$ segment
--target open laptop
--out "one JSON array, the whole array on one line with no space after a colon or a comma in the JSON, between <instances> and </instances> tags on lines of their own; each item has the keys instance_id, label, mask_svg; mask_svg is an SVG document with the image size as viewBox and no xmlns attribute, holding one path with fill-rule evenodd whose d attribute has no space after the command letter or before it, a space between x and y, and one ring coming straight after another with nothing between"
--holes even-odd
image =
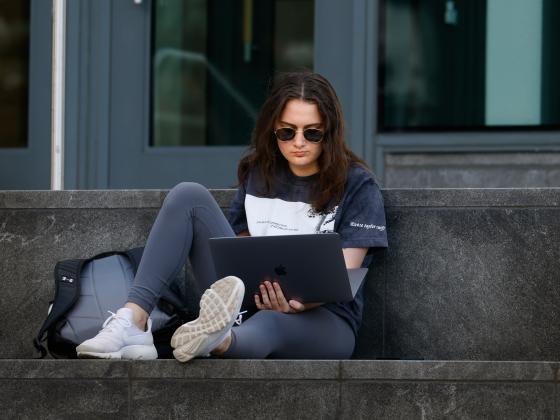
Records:
<instances>
[{"instance_id":1,"label":"open laptop","mask_svg":"<svg viewBox=\"0 0 560 420\"><path fill-rule=\"evenodd\" d=\"M319 234L245 237L211 238L209 242L217 278L233 275L243 280L246 290L243 308L255 307L254 294L259 292L259 285L266 279L278 281L286 298L298 300L303 303L320 302L344 302L353 300L367 272L367 268L346 269L340 238L337 233Z\"/></svg>"}]
</instances>

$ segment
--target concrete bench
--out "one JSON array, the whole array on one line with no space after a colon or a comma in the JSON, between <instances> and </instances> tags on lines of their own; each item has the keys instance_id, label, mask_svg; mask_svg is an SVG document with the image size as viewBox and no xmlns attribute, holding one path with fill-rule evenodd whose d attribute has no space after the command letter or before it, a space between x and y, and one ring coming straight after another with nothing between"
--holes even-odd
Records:
<instances>
[{"instance_id":1,"label":"concrete bench","mask_svg":"<svg viewBox=\"0 0 560 420\"><path fill-rule=\"evenodd\" d=\"M378 359L459 360L560 360L560 189L435 189L431 190L384 190L390 249L376 254L377 262L369 274L366 285L366 310L354 358ZM132 191L0 192L0 281L3 287L0 296L0 358L30 358L35 356L31 340L45 316L47 305L53 294L52 268L57 260L90 256L103 251L143 245L166 191ZM233 194L233 190L213 190L214 195L225 212Z\"/></svg>"},{"instance_id":2,"label":"concrete bench","mask_svg":"<svg viewBox=\"0 0 560 420\"><path fill-rule=\"evenodd\" d=\"M89 256L102 251L142 246L167 191L0 192L0 404L3 418L91 418L266 418L458 418L559 419L560 407L560 189L523 190L384 190L390 250L376 253L376 263L367 278L365 316L354 357L352 361L197 360L183 366L171 359L146 362L30 359L36 356L31 341L45 316L48 302L53 296L52 270L57 259ZM217 190L212 192L225 211L234 191Z\"/></svg>"},{"instance_id":3,"label":"concrete bench","mask_svg":"<svg viewBox=\"0 0 560 420\"><path fill-rule=\"evenodd\" d=\"M156 419L160 418L191 419L391 419L559 419L558 372L560 363L544 362L363 361L197 360L183 366L172 359L142 362L74 360L0 360L0 404L3 418L109 418Z\"/></svg>"}]
</instances>

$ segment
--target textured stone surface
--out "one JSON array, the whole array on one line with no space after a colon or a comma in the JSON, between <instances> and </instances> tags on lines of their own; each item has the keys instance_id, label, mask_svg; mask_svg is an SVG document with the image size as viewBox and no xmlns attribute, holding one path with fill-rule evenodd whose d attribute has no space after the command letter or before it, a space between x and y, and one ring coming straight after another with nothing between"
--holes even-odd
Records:
<instances>
[{"instance_id":1,"label":"textured stone surface","mask_svg":"<svg viewBox=\"0 0 560 420\"><path fill-rule=\"evenodd\" d=\"M4 191L0 192L0 208L35 209L62 209L66 208L71 209L81 208L88 209L111 208L159 208L168 191L160 190L120 190L116 194L114 190L79 190L77 191Z\"/></svg>"},{"instance_id":2,"label":"textured stone surface","mask_svg":"<svg viewBox=\"0 0 560 420\"><path fill-rule=\"evenodd\" d=\"M214 379L240 379L295 380L302 379L309 380L338 379L340 370L338 361L304 361L282 360L224 360L216 359L206 360L200 359L187 364L180 364L174 360L164 360L140 362L136 362L131 365L131 377L140 379L145 378Z\"/></svg>"},{"instance_id":3,"label":"textured stone surface","mask_svg":"<svg viewBox=\"0 0 560 420\"><path fill-rule=\"evenodd\" d=\"M209 359L197 359L185 364L172 360L139 361L111 360L82 360L46 359L40 360L4 359L0 360L0 379L130 379L141 380L145 379L226 380L260 379L273 380L338 380L347 381L358 380L381 381L385 380L444 381L462 381L559 382L560 362L486 361L418 361L386 360L229 360L211 358Z\"/></svg>"},{"instance_id":4,"label":"textured stone surface","mask_svg":"<svg viewBox=\"0 0 560 420\"><path fill-rule=\"evenodd\" d=\"M141 419L168 418L225 419L246 419L269 418L286 419L290 418L305 419L335 419L338 404L339 386L336 382L315 381L311 382L283 381L274 382L265 380L245 381L222 381L146 380L144 381L133 381L131 391L131 417Z\"/></svg>"},{"instance_id":5,"label":"textured stone surface","mask_svg":"<svg viewBox=\"0 0 560 420\"><path fill-rule=\"evenodd\" d=\"M382 190L386 207L551 207L560 206L560 188L468 188L464 189L442 188L419 188L415 189L396 188ZM0 191L0 209L114 209L118 208L125 209L159 209L168 190L86 190L84 191ZM212 194L222 209L227 209L235 193L235 190L216 189L212 190Z\"/></svg>"},{"instance_id":6,"label":"textured stone surface","mask_svg":"<svg viewBox=\"0 0 560 420\"><path fill-rule=\"evenodd\" d=\"M394 383L366 382L355 382L353 383L343 383L341 391L341 418L364 419L496 419L520 420L535 419L554 419L554 385L546 383L538 384L514 383L414 383L398 382Z\"/></svg>"},{"instance_id":7,"label":"textured stone surface","mask_svg":"<svg viewBox=\"0 0 560 420\"><path fill-rule=\"evenodd\" d=\"M0 242L2 249L0 263L0 279L5 286L0 297L0 317L2 321L0 332L0 353L3 358L35 357L32 340L46 316L49 301L54 297L53 271L56 261L71 258L83 258L114 249L125 249L144 244L149 229L156 215L156 209L109 209L105 210L83 209L54 209L40 210L26 209L24 210L0 210Z\"/></svg>"},{"instance_id":8,"label":"textured stone surface","mask_svg":"<svg viewBox=\"0 0 560 420\"><path fill-rule=\"evenodd\" d=\"M196 418L286 418L449 419L558 419L558 363L540 362L396 361L215 360L211 359L182 364L172 360L135 362L103 360L0 360L0 404L3 418Z\"/></svg>"},{"instance_id":9,"label":"textured stone surface","mask_svg":"<svg viewBox=\"0 0 560 420\"><path fill-rule=\"evenodd\" d=\"M121 419L128 417L128 386L126 380L76 380L68 379L63 381L57 380L39 380L9 381L0 379L0 396L1 418L6 419Z\"/></svg>"},{"instance_id":10,"label":"textured stone surface","mask_svg":"<svg viewBox=\"0 0 560 420\"><path fill-rule=\"evenodd\" d=\"M376 254L377 263L368 275L364 324L360 332L355 358L368 358L511 360L560 360L560 281L560 189L384 190L390 249ZM35 356L31 341L45 317L48 302L53 296L52 270L56 261L68 258L90 256L102 251L143 245L166 191L146 191L0 192L0 281L4 287L0 299L0 316L3 322L0 332L0 358L29 358ZM233 195L233 190L219 190L213 192L224 211Z\"/></svg>"},{"instance_id":11,"label":"textured stone surface","mask_svg":"<svg viewBox=\"0 0 560 420\"><path fill-rule=\"evenodd\" d=\"M533 360L560 360L560 283L557 278L560 271L560 208L396 208L388 210L388 227L390 248L386 256L385 337L384 356L409 359Z\"/></svg>"},{"instance_id":12,"label":"textured stone surface","mask_svg":"<svg viewBox=\"0 0 560 420\"><path fill-rule=\"evenodd\" d=\"M9 359L4 359L0 361L0 379L65 379L69 378L80 379L128 379L130 366L131 362L112 360L33 360Z\"/></svg>"},{"instance_id":13,"label":"textured stone surface","mask_svg":"<svg viewBox=\"0 0 560 420\"><path fill-rule=\"evenodd\" d=\"M350 361L341 361L341 372L340 376L342 380L415 380L448 381L543 381L554 382L560 363L554 362L524 362L464 361L391 361L387 360L367 361L354 360Z\"/></svg>"},{"instance_id":14,"label":"textured stone surface","mask_svg":"<svg viewBox=\"0 0 560 420\"><path fill-rule=\"evenodd\" d=\"M533 189L443 189L389 189L383 190L384 203L387 209L404 207L433 208L489 208L496 207L511 208L558 207L560 203L560 188Z\"/></svg>"},{"instance_id":15,"label":"textured stone surface","mask_svg":"<svg viewBox=\"0 0 560 420\"><path fill-rule=\"evenodd\" d=\"M385 154L384 173L384 186L392 188L481 188L519 187L523 188L544 187L560 187L560 153L549 152L543 153L526 153L409 153L389 153Z\"/></svg>"},{"instance_id":16,"label":"textured stone surface","mask_svg":"<svg viewBox=\"0 0 560 420\"><path fill-rule=\"evenodd\" d=\"M560 384L557 382L555 386L556 388L556 399L554 407L555 407L554 417L556 420L560 419Z\"/></svg>"},{"instance_id":17,"label":"textured stone surface","mask_svg":"<svg viewBox=\"0 0 560 420\"><path fill-rule=\"evenodd\" d=\"M85 209L118 208L154 208L159 209L169 190L77 190L75 191L0 191L0 209L72 209L81 208ZM236 191L228 189L214 189L211 193L221 207L228 207Z\"/></svg>"}]
</instances>

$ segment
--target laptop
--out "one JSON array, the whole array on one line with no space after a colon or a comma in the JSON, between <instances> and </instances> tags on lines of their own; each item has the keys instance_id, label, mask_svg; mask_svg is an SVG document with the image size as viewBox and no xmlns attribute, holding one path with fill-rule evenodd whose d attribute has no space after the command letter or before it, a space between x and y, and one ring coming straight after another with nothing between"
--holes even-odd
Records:
<instances>
[{"instance_id":1,"label":"laptop","mask_svg":"<svg viewBox=\"0 0 560 420\"><path fill-rule=\"evenodd\" d=\"M353 300L367 273L367 268L346 269L340 238L336 232L323 234L214 238L208 239L217 277L221 278L230 275L236 276L243 280L246 289L243 308L255 307L254 294L259 292L259 285L266 279L278 281L287 300L294 299L303 303L320 302L345 302Z\"/></svg>"}]
</instances>

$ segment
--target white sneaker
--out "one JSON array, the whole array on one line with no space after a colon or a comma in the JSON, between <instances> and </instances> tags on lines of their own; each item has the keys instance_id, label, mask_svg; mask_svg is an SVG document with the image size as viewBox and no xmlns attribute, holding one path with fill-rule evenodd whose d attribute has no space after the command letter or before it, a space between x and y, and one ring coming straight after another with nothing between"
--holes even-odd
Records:
<instances>
[{"instance_id":1,"label":"white sneaker","mask_svg":"<svg viewBox=\"0 0 560 420\"><path fill-rule=\"evenodd\" d=\"M79 358L129 359L157 359L158 356L157 351L153 343L153 337L151 331L151 320L148 319L147 331L140 330L133 322L133 314L131 309L127 308L121 308L115 313L110 312L112 315L104 322L102 330L94 337L85 341L75 349Z\"/></svg>"},{"instance_id":2,"label":"white sneaker","mask_svg":"<svg viewBox=\"0 0 560 420\"><path fill-rule=\"evenodd\" d=\"M184 362L198 356L206 356L221 343L230 334L230 330L238 315L243 300L245 289L243 282L239 278L232 276L228 276L216 282L204 292L200 302L200 312L198 318L183 325L176 330L171 340L171 346L176 349L172 352L177 360Z\"/></svg>"}]
</instances>

